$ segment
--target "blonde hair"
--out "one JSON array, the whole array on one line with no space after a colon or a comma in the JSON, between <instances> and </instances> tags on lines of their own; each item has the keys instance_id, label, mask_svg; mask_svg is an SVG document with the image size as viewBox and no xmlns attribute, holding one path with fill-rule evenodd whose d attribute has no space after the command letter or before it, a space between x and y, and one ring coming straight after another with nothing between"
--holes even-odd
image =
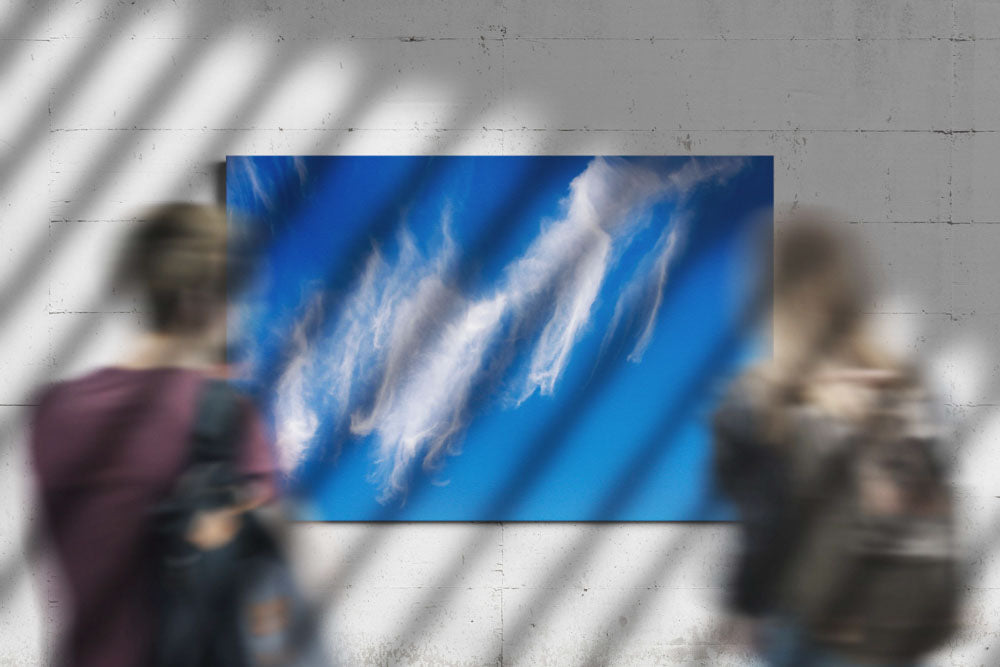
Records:
<instances>
[{"instance_id":1,"label":"blonde hair","mask_svg":"<svg viewBox=\"0 0 1000 667\"><path fill-rule=\"evenodd\" d=\"M770 430L775 440L783 440L786 407L796 404L810 403L838 417L862 419L867 412L880 384L909 382L910 375L901 362L873 337L864 316L864 307L868 292L861 255L839 231L833 219L822 212L808 211L779 224L775 240L773 285L774 303L773 317L774 355L772 360L759 366L752 374L757 380L754 384L769 414Z\"/></svg>"}]
</instances>

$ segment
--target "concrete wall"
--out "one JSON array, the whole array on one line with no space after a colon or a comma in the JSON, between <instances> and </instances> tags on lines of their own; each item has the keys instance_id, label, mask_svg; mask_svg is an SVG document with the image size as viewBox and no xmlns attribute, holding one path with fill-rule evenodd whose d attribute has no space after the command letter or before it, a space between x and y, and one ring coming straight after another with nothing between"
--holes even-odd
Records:
<instances>
[{"instance_id":1,"label":"concrete wall","mask_svg":"<svg viewBox=\"0 0 1000 667\"><path fill-rule=\"evenodd\" d=\"M33 665L44 661L45 619L59 613L41 564L25 565L33 519L24 456L24 422L36 384L114 359L142 314L101 296L110 251L140 206L166 199L214 200L213 168L227 154L774 154L778 213L806 204L833 205L846 213L848 230L872 253L874 276L885 288L869 305L887 338L931 367L965 439L959 459L966 541L978 554L966 632L938 661L944 665L996 664L1000 575L996 544L1000 463L993 445L1000 432L1000 268L1000 3L996 0L751 0L639 0L632 2L502 0L347 2L261 0L87 1L1 0L0 11L0 455L0 664ZM426 524L422 525L302 525L295 530L307 582L328 599L325 629L332 649L344 664L623 664L746 664L748 655L723 629L718 607L732 527L678 525Z\"/></svg>"}]
</instances>

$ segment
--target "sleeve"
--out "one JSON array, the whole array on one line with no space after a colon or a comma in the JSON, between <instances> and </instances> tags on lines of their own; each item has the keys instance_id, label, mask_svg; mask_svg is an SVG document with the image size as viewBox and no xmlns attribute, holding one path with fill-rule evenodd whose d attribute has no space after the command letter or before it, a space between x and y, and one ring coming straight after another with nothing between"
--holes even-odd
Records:
<instances>
[{"instance_id":1,"label":"sleeve","mask_svg":"<svg viewBox=\"0 0 1000 667\"><path fill-rule=\"evenodd\" d=\"M52 431L58 431L58 426L63 422L53 408L59 406L56 397L58 385L49 385L38 392L34 401L36 405L31 409L29 426L30 460L38 489L43 490L63 486L69 479L74 467L71 455L65 448L51 446L53 442L58 442L59 438Z\"/></svg>"},{"instance_id":2,"label":"sleeve","mask_svg":"<svg viewBox=\"0 0 1000 667\"><path fill-rule=\"evenodd\" d=\"M929 443L930 452L935 464L945 477L950 477L954 474L957 458L960 453L957 446L961 443L959 425L953 413L949 412L939 387L928 385L924 390L921 415L917 418L917 437Z\"/></svg>"},{"instance_id":3,"label":"sleeve","mask_svg":"<svg viewBox=\"0 0 1000 667\"><path fill-rule=\"evenodd\" d=\"M721 488L735 504L740 519L739 540L729 592L729 605L735 612L758 617L773 610L778 590L790 505L786 495L785 470L781 458L767 443L762 393L752 378L742 377L729 387L714 416L713 423L715 473Z\"/></svg>"},{"instance_id":4,"label":"sleeve","mask_svg":"<svg viewBox=\"0 0 1000 667\"><path fill-rule=\"evenodd\" d=\"M754 394L749 387L747 378L740 378L730 385L713 417L712 425L714 470L717 480L724 491L731 496L739 495L737 490L745 474L748 460L755 458L755 454L761 443L762 432L760 410L752 399Z\"/></svg>"}]
</instances>

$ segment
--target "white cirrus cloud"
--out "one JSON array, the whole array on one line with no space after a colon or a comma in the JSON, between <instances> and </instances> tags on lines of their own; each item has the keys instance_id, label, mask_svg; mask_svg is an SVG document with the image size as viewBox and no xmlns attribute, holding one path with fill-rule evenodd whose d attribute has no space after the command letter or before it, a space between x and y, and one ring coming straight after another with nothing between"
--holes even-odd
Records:
<instances>
[{"instance_id":1,"label":"white cirrus cloud","mask_svg":"<svg viewBox=\"0 0 1000 667\"><path fill-rule=\"evenodd\" d=\"M662 230L659 237L619 296L602 344L602 355L626 318L630 325L639 327L640 331L633 347L627 358L632 363L640 362L652 339L663 300L664 289L668 279L670 268L684 241L685 221L679 216L675 215L668 226Z\"/></svg>"},{"instance_id":2,"label":"white cirrus cloud","mask_svg":"<svg viewBox=\"0 0 1000 667\"><path fill-rule=\"evenodd\" d=\"M728 178L743 166L740 160L689 161L667 175L636 161L598 157L571 182L559 219L544 222L538 236L520 256L509 262L494 289L475 295L465 294L451 279L457 253L448 233L450 213L443 215L444 243L433 257L424 258L405 229L400 235L398 256L391 264L376 248L323 344L302 351L303 357L312 355L310 364L291 364L281 380L289 394L278 417L289 421L281 440L292 454L307 446L316 429L311 413L297 402L307 401L305 374L327 388L329 418L348 419L352 433L373 438L376 465L372 476L381 503L405 496L411 474L418 463L430 470L446 455L458 453L462 434L469 422L477 386L485 377L500 377L510 369L514 356L494 357L506 331L515 331L526 344L527 370L513 388L517 405L536 393L552 394L571 359L573 348L585 332L606 277L621 249L649 222L652 207L669 197L681 203L701 183ZM676 225L656 244L657 259L650 263L658 293L662 293L670 262L680 244ZM652 337L661 297L652 300L643 332L632 354L639 358ZM360 385L371 386L371 392L356 392Z\"/></svg>"},{"instance_id":3,"label":"white cirrus cloud","mask_svg":"<svg viewBox=\"0 0 1000 667\"><path fill-rule=\"evenodd\" d=\"M309 396L308 375L313 361L306 331L319 314L321 306L321 296L317 294L310 299L305 315L296 325L292 332L293 356L276 384L274 408L276 430L276 445L279 464L283 470L293 471L304 458L320 424L320 420Z\"/></svg>"}]
</instances>

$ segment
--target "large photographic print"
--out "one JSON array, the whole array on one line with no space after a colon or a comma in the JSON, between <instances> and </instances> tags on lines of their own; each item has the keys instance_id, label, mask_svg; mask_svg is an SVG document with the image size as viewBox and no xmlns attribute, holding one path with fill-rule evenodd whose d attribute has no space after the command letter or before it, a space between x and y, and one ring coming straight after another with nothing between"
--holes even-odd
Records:
<instances>
[{"instance_id":1,"label":"large photographic print","mask_svg":"<svg viewBox=\"0 0 1000 667\"><path fill-rule=\"evenodd\" d=\"M285 482L303 518L315 520L546 521L717 520L730 515L712 483L709 411L723 378L769 349L758 325L768 294L774 165L771 157L282 157L230 156L227 161L227 202L233 241L252 248L249 276L234 298L229 330L231 348L272 422Z\"/></svg>"}]
</instances>

